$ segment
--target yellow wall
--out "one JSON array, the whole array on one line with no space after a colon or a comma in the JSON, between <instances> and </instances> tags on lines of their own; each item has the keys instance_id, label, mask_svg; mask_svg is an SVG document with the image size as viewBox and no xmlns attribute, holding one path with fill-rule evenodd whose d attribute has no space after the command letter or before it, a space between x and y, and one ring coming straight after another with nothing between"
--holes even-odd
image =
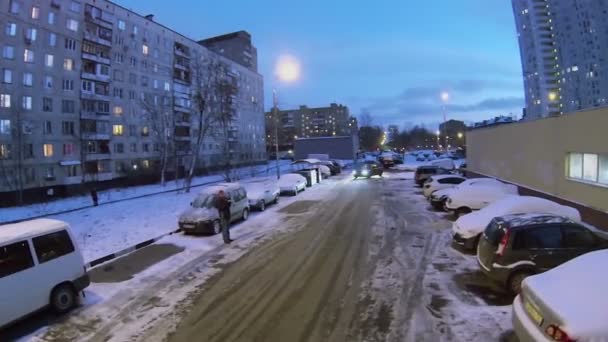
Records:
<instances>
[{"instance_id":1,"label":"yellow wall","mask_svg":"<svg viewBox=\"0 0 608 342\"><path fill-rule=\"evenodd\" d=\"M485 128L474 129L467 132L467 166L470 171L498 178L604 211L608 211L608 188L566 179L566 158L568 152L580 152L608 154L608 109L597 109L569 114L557 117Z\"/></svg>"}]
</instances>

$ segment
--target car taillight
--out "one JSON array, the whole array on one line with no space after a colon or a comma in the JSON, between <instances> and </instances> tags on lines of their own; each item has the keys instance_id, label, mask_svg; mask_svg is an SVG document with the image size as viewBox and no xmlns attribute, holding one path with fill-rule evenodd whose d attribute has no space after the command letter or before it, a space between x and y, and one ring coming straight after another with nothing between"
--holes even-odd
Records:
<instances>
[{"instance_id":1,"label":"car taillight","mask_svg":"<svg viewBox=\"0 0 608 342\"><path fill-rule=\"evenodd\" d=\"M508 229L507 228L505 232L503 235L496 252L497 256L502 257L503 255L509 240L510 236L510 230Z\"/></svg>"},{"instance_id":2,"label":"car taillight","mask_svg":"<svg viewBox=\"0 0 608 342\"><path fill-rule=\"evenodd\" d=\"M555 341L566 342L575 342L576 340L570 338L566 332L562 330L559 326L552 324L546 328L545 333Z\"/></svg>"}]
</instances>

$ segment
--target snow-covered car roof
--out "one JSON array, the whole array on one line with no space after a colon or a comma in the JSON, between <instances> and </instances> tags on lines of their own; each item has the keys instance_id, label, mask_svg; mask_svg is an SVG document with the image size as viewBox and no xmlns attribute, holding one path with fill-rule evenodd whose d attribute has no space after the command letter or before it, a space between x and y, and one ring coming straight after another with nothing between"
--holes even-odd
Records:
<instances>
[{"instance_id":1,"label":"snow-covered car roof","mask_svg":"<svg viewBox=\"0 0 608 342\"><path fill-rule=\"evenodd\" d=\"M321 160L312 158L309 158L305 159L301 159L293 161L292 164L304 163L315 164L320 164L321 162Z\"/></svg>"},{"instance_id":2,"label":"snow-covered car roof","mask_svg":"<svg viewBox=\"0 0 608 342\"><path fill-rule=\"evenodd\" d=\"M286 174L282 175L280 179L279 178L278 183L282 183L286 181L301 181L306 182L306 178L303 176L298 174L290 173L291 174Z\"/></svg>"},{"instance_id":3,"label":"snow-covered car roof","mask_svg":"<svg viewBox=\"0 0 608 342\"><path fill-rule=\"evenodd\" d=\"M484 185L474 186L470 186L462 187L458 186L454 188L454 192L451 193L452 196L456 195L463 196L476 196L488 194L493 193L500 193L517 195L517 187L512 185L506 184L502 186Z\"/></svg>"},{"instance_id":4,"label":"snow-covered car roof","mask_svg":"<svg viewBox=\"0 0 608 342\"><path fill-rule=\"evenodd\" d=\"M451 174L443 174L441 175L436 175L429 177L433 180L437 180L437 181L442 179L449 178L458 178L465 179L467 178L459 175Z\"/></svg>"},{"instance_id":5,"label":"snow-covered car roof","mask_svg":"<svg viewBox=\"0 0 608 342\"><path fill-rule=\"evenodd\" d=\"M608 335L608 298L605 290L608 286L608 272L605 271L608 264L608 250L600 250L582 255L546 272L526 278L523 283L523 292L530 291L555 313L564 323L569 336L574 340L600 341Z\"/></svg>"},{"instance_id":6,"label":"snow-covered car roof","mask_svg":"<svg viewBox=\"0 0 608 342\"><path fill-rule=\"evenodd\" d=\"M249 183L244 183L243 186L245 187L248 197L251 198L257 197L263 195L265 191L270 190L270 191L274 190L278 190L279 187L277 182L266 179L267 180L253 182Z\"/></svg>"},{"instance_id":7,"label":"snow-covered car roof","mask_svg":"<svg viewBox=\"0 0 608 342\"><path fill-rule=\"evenodd\" d=\"M33 235L37 235L58 230L59 229L68 227L65 222L53 219L48 219L45 218L41 219L37 219L10 224L3 225L0 229L0 242L6 242L21 239Z\"/></svg>"},{"instance_id":8,"label":"snow-covered car roof","mask_svg":"<svg viewBox=\"0 0 608 342\"><path fill-rule=\"evenodd\" d=\"M212 194L217 193L221 190L228 191L232 191L237 190L242 187L239 183L220 183L203 188L200 192L200 194Z\"/></svg>"}]
</instances>

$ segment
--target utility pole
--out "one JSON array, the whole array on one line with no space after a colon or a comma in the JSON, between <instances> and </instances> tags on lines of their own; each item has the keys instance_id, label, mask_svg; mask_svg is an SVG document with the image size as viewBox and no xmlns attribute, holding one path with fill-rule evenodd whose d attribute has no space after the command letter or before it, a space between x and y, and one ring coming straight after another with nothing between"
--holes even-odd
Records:
<instances>
[{"instance_id":1,"label":"utility pole","mask_svg":"<svg viewBox=\"0 0 608 342\"><path fill-rule=\"evenodd\" d=\"M280 172L279 153L278 130L278 122L279 124L278 115L278 103L277 94L276 90L273 90L273 105L274 119L275 133L274 131L275 139L275 151L276 165L277 179L280 179Z\"/></svg>"}]
</instances>

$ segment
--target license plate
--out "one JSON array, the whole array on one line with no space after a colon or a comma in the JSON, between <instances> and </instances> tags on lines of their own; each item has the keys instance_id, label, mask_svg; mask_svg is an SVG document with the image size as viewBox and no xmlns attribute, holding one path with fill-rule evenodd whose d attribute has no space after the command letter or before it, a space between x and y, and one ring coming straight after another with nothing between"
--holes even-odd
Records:
<instances>
[{"instance_id":1,"label":"license plate","mask_svg":"<svg viewBox=\"0 0 608 342\"><path fill-rule=\"evenodd\" d=\"M526 301L524 303L524 307L526 311L532 320L539 326L543 323L543 318L533 305L530 302Z\"/></svg>"}]
</instances>

